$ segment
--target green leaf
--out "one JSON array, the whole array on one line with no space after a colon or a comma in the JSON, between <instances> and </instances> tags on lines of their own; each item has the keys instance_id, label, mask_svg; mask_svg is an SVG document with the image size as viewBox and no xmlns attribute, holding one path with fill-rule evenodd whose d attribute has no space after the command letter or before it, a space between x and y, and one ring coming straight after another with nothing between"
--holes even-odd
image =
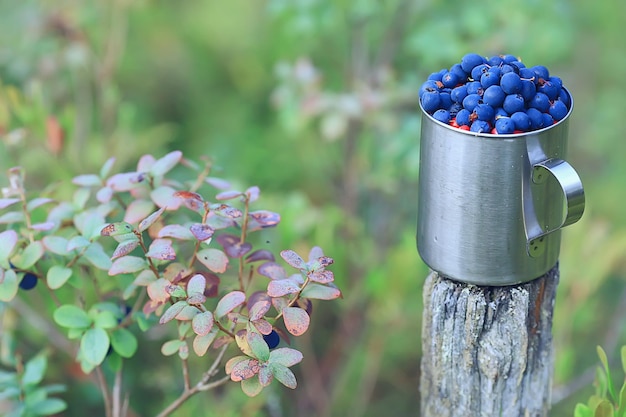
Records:
<instances>
[{"instance_id":1,"label":"green leaf","mask_svg":"<svg viewBox=\"0 0 626 417\"><path fill-rule=\"evenodd\" d=\"M625 374L626 372L626 345L625 345L623 346L622 346L620 351L621 357L622 368Z\"/></svg>"},{"instance_id":2,"label":"green leaf","mask_svg":"<svg viewBox=\"0 0 626 417\"><path fill-rule=\"evenodd\" d=\"M99 269L107 271L111 268L112 262L110 258L104 250L101 244L97 242L93 242L88 246L83 255L92 265Z\"/></svg>"},{"instance_id":3,"label":"green leaf","mask_svg":"<svg viewBox=\"0 0 626 417\"><path fill-rule=\"evenodd\" d=\"M614 415L614 409L612 404L607 400L602 400L597 406L594 413L594 417L613 417Z\"/></svg>"},{"instance_id":4,"label":"green leaf","mask_svg":"<svg viewBox=\"0 0 626 417\"><path fill-rule=\"evenodd\" d=\"M214 316L220 319L235 308L245 302L246 296L244 292L238 291L233 291L228 293L221 298L218 303L215 310Z\"/></svg>"},{"instance_id":5,"label":"green leaf","mask_svg":"<svg viewBox=\"0 0 626 417\"><path fill-rule=\"evenodd\" d=\"M26 363L24 368L24 372L22 376L22 386L34 386L40 383L43 379L47 366L47 358L41 354L36 356L30 360Z\"/></svg>"},{"instance_id":6,"label":"green leaf","mask_svg":"<svg viewBox=\"0 0 626 417\"><path fill-rule=\"evenodd\" d=\"M260 334L253 331L246 331L246 339L254 356L262 362L268 361L270 355L270 351L268 345Z\"/></svg>"},{"instance_id":7,"label":"green leaf","mask_svg":"<svg viewBox=\"0 0 626 417\"><path fill-rule=\"evenodd\" d=\"M184 307L188 306L187 301L182 300L177 302L172 305L164 312L159 321L160 324L165 324L173 319L182 311Z\"/></svg>"},{"instance_id":8,"label":"green leaf","mask_svg":"<svg viewBox=\"0 0 626 417\"><path fill-rule=\"evenodd\" d=\"M185 342L181 340L175 339L176 340L171 340L167 341L162 345L161 349L161 353L165 356L170 356L178 352L181 346L182 346L186 343Z\"/></svg>"},{"instance_id":9,"label":"green leaf","mask_svg":"<svg viewBox=\"0 0 626 417\"><path fill-rule=\"evenodd\" d=\"M103 236L108 236L112 237L129 235L130 234L134 234L132 225L126 222L117 222L106 225L99 233Z\"/></svg>"},{"instance_id":10,"label":"green leaf","mask_svg":"<svg viewBox=\"0 0 626 417\"><path fill-rule=\"evenodd\" d=\"M21 200L18 198L4 198L0 199L0 210L1 210L14 204L18 203Z\"/></svg>"},{"instance_id":11,"label":"green leaf","mask_svg":"<svg viewBox=\"0 0 626 417\"><path fill-rule=\"evenodd\" d=\"M301 297L305 298L326 300L330 300L335 299L341 297L341 291L335 287L327 286L315 283L310 283L302 290Z\"/></svg>"},{"instance_id":12,"label":"green leaf","mask_svg":"<svg viewBox=\"0 0 626 417\"><path fill-rule=\"evenodd\" d=\"M59 265L54 265L48 270L47 275L47 284L51 289L55 290L63 286L72 275L72 269Z\"/></svg>"},{"instance_id":13,"label":"green leaf","mask_svg":"<svg viewBox=\"0 0 626 417\"><path fill-rule=\"evenodd\" d=\"M80 349L81 357L87 362L96 366L100 365L104 360L110 344L110 340L106 330L99 328L93 328L86 331L81 338Z\"/></svg>"},{"instance_id":14,"label":"green leaf","mask_svg":"<svg viewBox=\"0 0 626 417\"><path fill-rule=\"evenodd\" d=\"M42 242L44 246L48 251L59 255L66 256L71 252L67 249L68 245L68 239L58 236L50 235L46 235L48 236L43 237Z\"/></svg>"},{"instance_id":15,"label":"green leaf","mask_svg":"<svg viewBox=\"0 0 626 417\"><path fill-rule=\"evenodd\" d=\"M115 157L111 157L104 163L100 170L99 174L102 179L107 178L115 162Z\"/></svg>"},{"instance_id":16,"label":"green leaf","mask_svg":"<svg viewBox=\"0 0 626 417\"><path fill-rule=\"evenodd\" d=\"M25 221L25 217L23 213L24 212L18 211L20 212L12 211L4 214L0 216L0 224L4 224L21 223Z\"/></svg>"},{"instance_id":17,"label":"green leaf","mask_svg":"<svg viewBox=\"0 0 626 417\"><path fill-rule=\"evenodd\" d=\"M61 412L65 410L67 406L66 402L60 399L56 398L46 398L33 404L28 407L30 412L36 415L43 416L56 414Z\"/></svg>"},{"instance_id":18,"label":"green leaf","mask_svg":"<svg viewBox=\"0 0 626 417\"><path fill-rule=\"evenodd\" d=\"M263 387L260 383L258 378L252 378L241 381L241 386L242 390L246 395L250 397L254 397L260 393L263 389Z\"/></svg>"},{"instance_id":19,"label":"green leaf","mask_svg":"<svg viewBox=\"0 0 626 417\"><path fill-rule=\"evenodd\" d=\"M7 230L0 233L0 264L6 264L5 266L8 267L6 263L11 255L15 247L19 237L16 231L12 230Z\"/></svg>"},{"instance_id":20,"label":"green leaf","mask_svg":"<svg viewBox=\"0 0 626 417\"><path fill-rule=\"evenodd\" d=\"M297 383L296 378L292 371L287 367L281 364L277 363L271 363L270 366L272 373L276 379L280 382L285 386L289 388L294 389L297 387Z\"/></svg>"},{"instance_id":21,"label":"green leaf","mask_svg":"<svg viewBox=\"0 0 626 417\"><path fill-rule=\"evenodd\" d=\"M309 326L310 322L310 317L304 309L296 307L286 307L282 310L285 327L288 331L295 336L299 336L305 333Z\"/></svg>"},{"instance_id":22,"label":"green leaf","mask_svg":"<svg viewBox=\"0 0 626 417\"><path fill-rule=\"evenodd\" d=\"M603 365L606 374L607 388L610 395L613 399L617 400L617 395L616 397L615 391L612 380L607 356L601 346L597 346L597 353Z\"/></svg>"},{"instance_id":23,"label":"green leaf","mask_svg":"<svg viewBox=\"0 0 626 417\"><path fill-rule=\"evenodd\" d=\"M147 261L143 258L134 256L124 256L115 260L112 264L108 272L109 276L112 276L120 274L134 273L140 271L148 267Z\"/></svg>"},{"instance_id":24,"label":"green leaf","mask_svg":"<svg viewBox=\"0 0 626 417\"><path fill-rule=\"evenodd\" d=\"M81 249L89 246L90 245L90 241L86 238L82 236L78 235L73 237L68 241L67 246L67 251L72 251L77 249Z\"/></svg>"},{"instance_id":25,"label":"green leaf","mask_svg":"<svg viewBox=\"0 0 626 417\"><path fill-rule=\"evenodd\" d=\"M16 273L12 270L5 270L2 281L0 284L0 301L7 302L11 301L16 295L18 290L18 282Z\"/></svg>"},{"instance_id":26,"label":"green leaf","mask_svg":"<svg viewBox=\"0 0 626 417\"><path fill-rule=\"evenodd\" d=\"M208 248L198 251L196 256L199 262L200 262L211 271L217 273L221 273L225 272L228 265L228 258L225 253L220 250L213 248Z\"/></svg>"},{"instance_id":27,"label":"green leaf","mask_svg":"<svg viewBox=\"0 0 626 417\"><path fill-rule=\"evenodd\" d=\"M621 416L626 416L626 380L625 380L621 388L619 394L618 407Z\"/></svg>"},{"instance_id":28,"label":"green leaf","mask_svg":"<svg viewBox=\"0 0 626 417\"><path fill-rule=\"evenodd\" d=\"M133 356L137 350L138 344L137 340L133 333L127 329L123 328L118 328L111 333L111 344L116 353L125 358L129 358Z\"/></svg>"},{"instance_id":29,"label":"green leaf","mask_svg":"<svg viewBox=\"0 0 626 417\"><path fill-rule=\"evenodd\" d=\"M84 310L74 305L62 305L55 310L53 314L53 318L56 323L62 327L79 329L88 327L92 324L92 320Z\"/></svg>"},{"instance_id":30,"label":"green leaf","mask_svg":"<svg viewBox=\"0 0 626 417\"><path fill-rule=\"evenodd\" d=\"M303 357L302 353L300 351L290 348L282 348L274 349L270 354L269 362L274 363L280 364L287 367L292 366L302 361Z\"/></svg>"},{"instance_id":31,"label":"green leaf","mask_svg":"<svg viewBox=\"0 0 626 417\"><path fill-rule=\"evenodd\" d=\"M83 175L79 175L73 178L72 182L76 185L84 187L89 187L102 186L102 181L100 177L94 174L85 174Z\"/></svg>"},{"instance_id":32,"label":"green leaf","mask_svg":"<svg viewBox=\"0 0 626 417\"><path fill-rule=\"evenodd\" d=\"M187 306L186 306L176 315L176 319L182 321L191 321L196 315L200 313L200 311L197 307L189 305Z\"/></svg>"},{"instance_id":33,"label":"green leaf","mask_svg":"<svg viewBox=\"0 0 626 417\"><path fill-rule=\"evenodd\" d=\"M161 208L155 212L151 214L140 222L137 228L139 232L142 232L146 230L153 224L158 220L165 210L165 208Z\"/></svg>"},{"instance_id":34,"label":"green leaf","mask_svg":"<svg viewBox=\"0 0 626 417\"><path fill-rule=\"evenodd\" d=\"M17 268L26 270L33 266L39 259L43 256L44 250L43 244L39 241L34 241L29 244L24 250L13 258L12 262Z\"/></svg>"},{"instance_id":35,"label":"green leaf","mask_svg":"<svg viewBox=\"0 0 626 417\"><path fill-rule=\"evenodd\" d=\"M117 318L111 311L105 310L104 311L100 311L94 314L93 321L94 319L94 326L99 328L106 329L111 329L117 327L118 323Z\"/></svg>"},{"instance_id":36,"label":"green leaf","mask_svg":"<svg viewBox=\"0 0 626 417\"><path fill-rule=\"evenodd\" d=\"M207 351L210 346L215 339L218 333L218 329L215 325L207 334L203 335L197 335L194 339L192 347L195 353L200 357L204 355Z\"/></svg>"}]
</instances>

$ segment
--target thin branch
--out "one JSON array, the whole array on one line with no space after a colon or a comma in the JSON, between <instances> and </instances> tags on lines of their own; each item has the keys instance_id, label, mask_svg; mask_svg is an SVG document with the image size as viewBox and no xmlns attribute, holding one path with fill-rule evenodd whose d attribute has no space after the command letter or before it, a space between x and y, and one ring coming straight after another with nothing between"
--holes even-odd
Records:
<instances>
[{"instance_id":1,"label":"thin branch","mask_svg":"<svg viewBox=\"0 0 626 417\"><path fill-rule=\"evenodd\" d=\"M120 365L120 369L116 372L115 376L115 380L112 392L113 394L112 405L113 409L112 416L115 417L122 417L122 406L121 402L122 382L122 369Z\"/></svg>"},{"instance_id":2,"label":"thin branch","mask_svg":"<svg viewBox=\"0 0 626 417\"><path fill-rule=\"evenodd\" d=\"M102 371L101 366L97 366L95 369L96 376L103 398L105 407L105 411L106 417L113 417L112 412L112 402L110 394L108 385Z\"/></svg>"},{"instance_id":3,"label":"thin branch","mask_svg":"<svg viewBox=\"0 0 626 417\"><path fill-rule=\"evenodd\" d=\"M191 387L190 380L189 371L188 360L186 359L182 359L182 366L184 385L184 390L186 391L190 390L190 385Z\"/></svg>"}]
</instances>

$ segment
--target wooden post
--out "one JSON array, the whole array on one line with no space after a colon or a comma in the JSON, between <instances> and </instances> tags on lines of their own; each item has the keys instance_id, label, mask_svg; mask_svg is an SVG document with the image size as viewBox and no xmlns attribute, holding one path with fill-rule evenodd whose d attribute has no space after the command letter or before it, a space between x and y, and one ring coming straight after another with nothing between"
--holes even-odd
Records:
<instances>
[{"instance_id":1,"label":"wooden post","mask_svg":"<svg viewBox=\"0 0 626 417\"><path fill-rule=\"evenodd\" d=\"M424 307L422 336L423 352L421 367L421 417L488 417L505 416L544 417L548 415L550 403L553 366L552 337L551 333L554 303L559 276L558 264L540 278L524 284L500 287L483 287L450 280L434 272L429 275L424 285Z\"/></svg>"}]
</instances>

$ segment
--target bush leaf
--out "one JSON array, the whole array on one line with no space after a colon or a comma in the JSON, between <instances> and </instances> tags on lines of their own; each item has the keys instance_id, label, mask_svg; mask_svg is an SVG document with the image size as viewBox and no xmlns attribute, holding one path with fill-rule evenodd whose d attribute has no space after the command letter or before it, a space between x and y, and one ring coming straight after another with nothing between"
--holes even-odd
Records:
<instances>
[{"instance_id":1,"label":"bush leaf","mask_svg":"<svg viewBox=\"0 0 626 417\"><path fill-rule=\"evenodd\" d=\"M111 333L111 344L116 353L122 357L129 358L133 356L137 350L138 344L137 340L133 333L127 329L119 327Z\"/></svg>"},{"instance_id":2,"label":"bush leaf","mask_svg":"<svg viewBox=\"0 0 626 417\"><path fill-rule=\"evenodd\" d=\"M295 389L297 386L297 382L295 376L291 370L287 367L278 363L272 363L270 366L273 374L275 378L285 386L291 389Z\"/></svg>"},{"instance_id":3,"label":"bush leaf","mask_svg":"<svg viewBox=\"0 0 626 417\"><path fill-rule=\"evenodd\" d=\"M72 329L80 329L89 327L92 324L92 320L84 310L75 305L67 304L59 307L54 311L53 316L54 321L60 326Z\"/></svg>"},{"instance_id":4,"label":"bush leaf","mask_svg":"<svg viewBox=\"0 0 626 417\"><path fill-rule=\"evenodd\" d=\"M103 362L110 345L110 341L107 332L103 329L96 327L88 330L84 333L81 339L80 348L81 357L87 362L92 365L97 366Z\"/></svg>"},{"instance_id":5,"label":"bush leaf","mask_svg":"<svg viewBox=\"0 0 626 417\"><path fill-rule=\"evenodd\" d=\"M237 307L245 302L246 296L244 292L238 291L233 291L223 296L219 301L216 307L214 315L219 319L227 314Z\"/></svg>"},{"instance_id":6,"label":"bush leaf","mask_svg":"<svg viewBox=\"0 0 626 417\"><path fill-rule=\"evenodd\" d=\"M217 273L221 273L225 272L229 262L227 257L225 253L217 249L213 248L208 248L199 251L196 256L199 262L200 262L211 271Z\"/></svg>"},{"instance_id":7,"label":"bush leaf","mask_svg":"<svg viewBox=\"0 0 626 417\"><path fill-rule=\"evenodd\" d=\"M282 310L285 326L288 331L295 336L299 336L305 333L309 326L310 322L310 318L306 311L301 308L295 307L286 307Z\"/></svg>"},{"instance_id":8,"label":"bush leaf","mask_svg":"<svg viewBox=\"0 0 626 417\"><path fill-rule=\"evenodd\" d=\"M63 286L72 275L72 269L68 268L58 265L54 265L47 271L47 283L50 288L54 290L59 288Z\"/></svg>"}]
</instances>

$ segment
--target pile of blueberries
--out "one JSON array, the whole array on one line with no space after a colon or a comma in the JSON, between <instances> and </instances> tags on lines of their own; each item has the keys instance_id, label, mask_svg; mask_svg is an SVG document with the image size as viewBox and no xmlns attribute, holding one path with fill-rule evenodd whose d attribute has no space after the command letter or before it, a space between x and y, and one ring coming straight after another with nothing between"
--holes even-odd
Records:
<instances>
[{"instance_id":1,"label":"pile of blueberries","mask_svg":"<svg viewBox=\"0 0 626 417\"><path fill-rule=\"evenodd\" d=\"M550 126L566 117L571 106L571 99L560 78L550 75L548 69L543 66L526 67L519 58L511 55L498 55L487 58L475 53L465 54L460 63L430 75L419 91L419 96L423 110L439 121L461 129L479 133L504 134L515 134L542 129Z\"/></svg>"}]
</instances>

